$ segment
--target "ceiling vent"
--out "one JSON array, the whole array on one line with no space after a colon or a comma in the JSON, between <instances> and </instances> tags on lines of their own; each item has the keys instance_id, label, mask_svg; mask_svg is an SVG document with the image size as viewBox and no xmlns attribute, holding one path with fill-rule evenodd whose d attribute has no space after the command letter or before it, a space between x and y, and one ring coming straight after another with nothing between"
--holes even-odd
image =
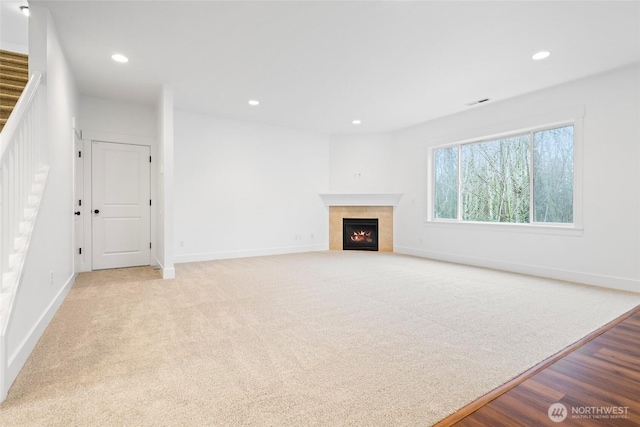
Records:
<instances>
[{"instance_id":1,"label":"ceiling vent","mask_svg":"<svg viewBox=\"0 0 640 427\"><path fill-rule=\"evenodd\" d=\"M465 104L468 106L472 106L483 103L490 101L490 98L487 98L479 100L469 103Z\"/></svg>"}]
</instances>

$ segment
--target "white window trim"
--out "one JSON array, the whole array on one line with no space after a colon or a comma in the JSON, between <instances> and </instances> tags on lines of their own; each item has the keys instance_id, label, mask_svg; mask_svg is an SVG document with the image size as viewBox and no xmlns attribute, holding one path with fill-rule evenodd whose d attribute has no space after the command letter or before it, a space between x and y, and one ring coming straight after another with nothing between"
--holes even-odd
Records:
<instances>
[{"instance_id":1,"label":"white window trim","mask_svg":"<svg viewBox=\"0 0 640 427\"><path fill-rule=\"evenodd\" d=\"M484 230L526 233L577 236L583 235L583 207L582 203L583 195L583 156L582 152L583 142L583 128L584 106L567 112L553 114L554 118L546 117L544 121L532 119L535 125L493 133L458 141L435 145L428 148L427 163L427 196L426 211L424 219L426 225L436 227L471 230ZM485 222L465 221L457 219L433 218L435 185L434 174L434 153L438 149L485 141L490 141L506 137L569 125L574 125L574 160L573 191L573 223L569 224L559 223L543 223L539 222L521 223ZM461 182L459 175L458 185L460 188ZM463 209L459 202L458 210ZM510 126L502 126L504 130ZM461 217L460 212L457 217ZM462 173L459 169L458 174Z\"/></svg>"}]
</instances>

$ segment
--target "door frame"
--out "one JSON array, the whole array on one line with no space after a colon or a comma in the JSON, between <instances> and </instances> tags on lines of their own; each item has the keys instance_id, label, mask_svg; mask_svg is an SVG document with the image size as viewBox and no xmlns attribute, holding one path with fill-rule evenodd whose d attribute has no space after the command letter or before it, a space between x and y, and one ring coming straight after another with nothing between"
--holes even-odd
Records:
<instances>
[{"instance_id":1,"label":"door frame","mask_svg":"<svg viewBox=\"0 0 640 427\"><path fill-rule=\"evenodd\" d=\"M83 153L84 179L84 196L81 216L83 219L83 243L84 271L93 271L93 253L92 248L93 244L92 227L92 198L91 194L92 188L92 146L94 141L131 145L149 146L152 159L150 173L150 194L153 201L157 200L157 166L160 162L156 161L157 155L154 138L149 137L119 134L106 132L83 131L83 143L84 149ZM157 243L156 221L157 215L157 203L152 203L151 207L150 226L150 237L152 245L149 262L149 265L155 265Z\"/></svg>"},{"instance_id":2,"label":"door frame","mask_svg":"<svg viewBox=\"0 0 640 427\"><path fill-rule=\"evenodd\" d=\"M73 132L73 154L72 163L74 166L73 179L74 183L73 196L73 210L74 214L73 218L72 227L74 231L73 244L73 268L74 274L84 271L87 271L85 253L84 225L85 191L84 187L85 179L84 175L85 171L85 162L82 156L84 156L84 140L81 133L76 130L74 125ZM78 237L76 234L76 221L80 222L80 226L82 235L81 243L82 252L78 254L79 247L77 247ZM77 167L78 163L78 158L80 158L80 162L82 166L82 173L80 173ZM77 219L75 215L76 208L80 215ZM81 200L81 206L76 206L77 200ZM82 184L80 193L78 190L78 184Z\"/></svg>"}]
</instances>

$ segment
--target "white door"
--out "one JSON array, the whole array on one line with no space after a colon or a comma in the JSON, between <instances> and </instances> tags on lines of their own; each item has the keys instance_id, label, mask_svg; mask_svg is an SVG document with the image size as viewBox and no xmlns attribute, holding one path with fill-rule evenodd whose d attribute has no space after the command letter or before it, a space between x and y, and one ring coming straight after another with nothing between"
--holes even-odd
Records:
<instances>
[{"instance_id":1,"label":"white door","mask_svg":"<svg viewBox=\"0 0 640 427\"><path fill-rule=\"evenodd\" d=\"M92 145L92 239L93 243L92 252L93 270L137 266L150 265L150 149L146 146L120 144L94 141Z\"/></svg>"},{"instance_id":2,"label":"white door","mask_svg":"<svg viewBox=\"0 0 640 427\"><path fill-rule=\"evenodd\" d=\"M84 270L83 263L83 252L82 248L84 239L83 227L83 212L84 170L83 147L83 142L74 131L74 138L75 174L74 207L74 231L75 245L74 268L74 272L79 272Z\"/></svg>"}]
</instances>

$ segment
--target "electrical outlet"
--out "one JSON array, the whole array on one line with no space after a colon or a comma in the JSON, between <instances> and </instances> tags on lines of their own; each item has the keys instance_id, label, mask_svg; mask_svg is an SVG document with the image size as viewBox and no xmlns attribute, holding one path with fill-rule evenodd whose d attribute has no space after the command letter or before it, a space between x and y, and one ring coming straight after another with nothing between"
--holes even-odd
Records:
<instances>
[{"instance_id":1,"label":"electrical outlet","mask_svg":"<svg viewBox=\"0 0 640 427\"><path fill-rule=\"evenodd\" d=\"M313 233L310 234L310 239L314 240L313 239L315 238Z\"/></svg>"},{"instance_id":2,"label":"electrical outlet","mask_svg":"<svg viewBox=\"0 0 640 427\"><path fill-rule=\"evenodd\" d=\"M180 241L179 244L179 245L182 249L184 246L184 241Z\"/></svg>"},{"instance_id":3,"label":"electrical outlet","mask_svg":"<svg viewBox=\"0 0 640 427\"><path fill-rule=\"evenodd\" d=\"M54 282L54 275L53 271L50 271L50 286L53 286Z\"/></svg>"}]
</instances>

